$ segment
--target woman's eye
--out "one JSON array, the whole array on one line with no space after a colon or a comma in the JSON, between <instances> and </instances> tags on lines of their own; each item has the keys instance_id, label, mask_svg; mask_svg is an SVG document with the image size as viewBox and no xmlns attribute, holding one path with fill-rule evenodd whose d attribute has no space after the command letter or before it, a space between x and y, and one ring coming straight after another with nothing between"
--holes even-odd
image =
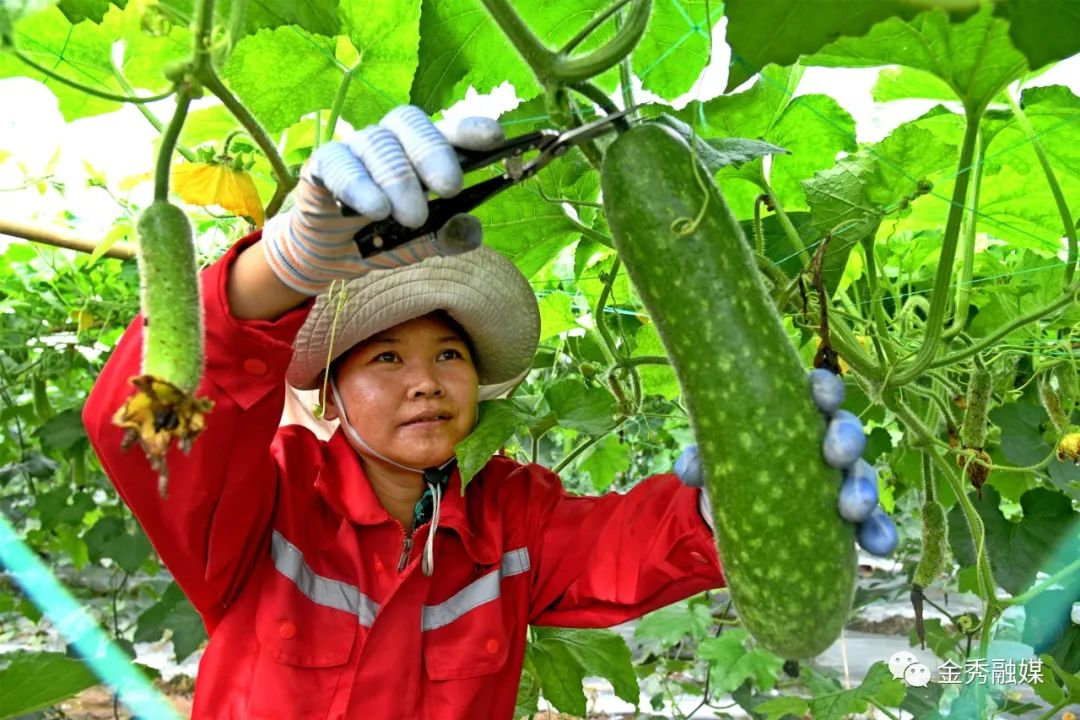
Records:
<instances>
[{"instance_id":1,"label":"woman's eye","mask_svg":"<svg viewBox=\"0 0 1080 720\"><path fill-rule=\"evenodd\" d=\"M452 353L454 356L463 358L464 357L461 352L455 349L447 349L442 352L445 353Z\"/></svg>"},{"instance_id":2,"label":"woman's eye","mask_svg":"<svg viewBox=\"0 0 1080 720\"><path fill-rule=\"evenodd\" d=\"M392 357L390 358L397 357L395 353L388 351L379 354L375 358L376 360L380 360L385 357Z\"/></svg>"}]
</instances>

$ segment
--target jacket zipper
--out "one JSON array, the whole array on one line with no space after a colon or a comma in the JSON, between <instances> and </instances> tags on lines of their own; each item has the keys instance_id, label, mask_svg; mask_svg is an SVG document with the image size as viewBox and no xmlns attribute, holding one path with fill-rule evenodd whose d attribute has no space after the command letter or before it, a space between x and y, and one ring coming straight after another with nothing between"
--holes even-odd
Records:
<instances>
[{"instance_id":1,"label":"jacket zipper","mask_svg":"<svg viewBox=\"0 0 1080 720\"><path fill-rule=\"evenodd\" d=\"M402 551L397 569L399 574L404 570L407 565L410 558L413 541L412 534L411 533L405 537Z\"/></svg>"}]
</instances>

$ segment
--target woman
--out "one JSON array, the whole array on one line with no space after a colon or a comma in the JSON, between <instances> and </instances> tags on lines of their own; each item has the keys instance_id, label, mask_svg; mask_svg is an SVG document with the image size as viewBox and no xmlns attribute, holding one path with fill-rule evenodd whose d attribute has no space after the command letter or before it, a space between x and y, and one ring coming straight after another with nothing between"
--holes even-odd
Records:
<instances>
[{"instance_id":1,"label":"woman","mask_svg":"<svg viewBox=\"0 0 1080 720\"><path fill-rule=\"evenodd\" d=\"M495 121L469 119L442 135L419 109L404 106L347 142L323 145L305 168L291 209L236 245L202 274L207 343L206 374L198 392L216 403L190 455L170 455L170 497L159 499L154 474L141 454L120 452L121 430L106 420L129 393L128 379L139 372L142 320L136 317L110 358L85 407L83 420L104 468L145 529L161 558L204 619L210 636L197 679L193 717L224 720L270 718L511 718L530 624L606 628L724 582L701 491L670 473L647 478L624 495L570 497L553 471L495 455L462 493L453 449L476 425L478 399L495 395L526 376L539 340L537 301L525 277L504 257L480 245L479 225L468 217L390 253L361 258L352 237L364 224L390 216L414 228L427 218L426 188L447 197L461 189L463 180L453 146L483 149L503 140ZM301 425L279 426L287 382L298 388L325 388L325 415L340 421L341 429L325 442ZM342 215L338 201L360 212L359 216Z\"/></svg>"}]
</instances>

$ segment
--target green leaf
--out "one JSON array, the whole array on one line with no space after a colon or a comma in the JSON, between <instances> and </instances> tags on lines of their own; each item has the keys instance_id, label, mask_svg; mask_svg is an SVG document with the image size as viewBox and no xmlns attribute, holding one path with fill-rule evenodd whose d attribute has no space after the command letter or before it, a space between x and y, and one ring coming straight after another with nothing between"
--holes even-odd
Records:
<instances>
[{"instance_id":1,"label":"green leaf","mask_svg":"<svg viewBox=\"0 0 1080 720\"><path fill-rule=\"evenodd\" d=\"M514 434L521 421L519 411L512 400L505 399L484 400L478 404L478 423L469 435L455 446L455 451L463 490L471 480L487 463L490 459Z\"/></svg>"},{"instance_id":2,"label":"green leaf","mask_svg":"<svg viewBox=\"0 0 1080 720\"><path fill-rule=\"evenodd\" d=\"M653 639L668 647L676 645L687 636L698 642L705 638L713 622L708 602L692 598L659 609L647 614L640 619L635 629L635 638L639 640Z\"/></svg>"},{"instance_id":3,"label":"green leaf","mask_svg":"<svg viewBox=\"0 0 1080 720\"><path fill-rule=\"evenodd\" d=\"M248 2L245 9L245 29L250 33L265 28L293 25L307 32L330 36L337 35L342 27L338 15L338 0L260 0L256 2ZM400 10L404 4L399 2L385 2L377 5L364 3L364 7L375 13L382 7L390 6ZM346 0L341 10L343 15L359 3L354 1Z\"/></svg>"},{"instance_id":4,"label":"green leaf","mask_svg":"<svg viewBox=\"0 0 1080 720\"><path fill-rule=\"evenodd\" d=\"M880 661L873 664L859 686L854 688L811 699L809 703L811 714L816 720L838 720L851 713L865 711L868 701L872 700L876 703L888 707L896 707L901 704L905 693L905 686L900 680L893 678L886 664Z\"/></svg>"},{"instance_id":5,"label":"green leaf","mask_svg":"<svg viewBox=\"0 0 1080 720\"><path fill-rule=\"evenodd\" d=\"M134 638L135 642L152 642L160 639L166 630L170 630L177 662L182 662L208 638L202 619L175 582L171 582L166 588L158 602L148 608L139 615Z\"/></svg>"},{"instance_id":6,"label":"green leaf","mask_svg":"<svg viewBox=\"0 0 1080 720\"><path fill-rule=\"evenodd\" d=\"M737 167L756 159L771 155L788 154L787 150L776 145L759 140L743 138L717 138L706 140L694 133L691 126L674 116L667 113L663 113L658 116L657 121L673 129L686 140L688 144L692 142L698 154L698 158L707 171L713 174L725 167L732 165Z\"/></svg>"},{"instance_id":7,"label":"green leaf","mask_svg":"<svg viewBox=\"0 0 1080 720\"><path fill-rule=\"evenodd\" d=\"M588 475L593 487L599 494L605 492L613 483L619 473L626 472L630 466L630 461L627 448L619 439L618 435L612 434L593 445L588 451L584 459L579 462L578 469Z\"/></svg>"},{"instance_id":8,"label":"green leaf","mask_svg":"<svg viewBox=\"0 0 1080 720\"><path fill-rule=\"evenodd\" d=\"M672 366L659 364L644 364L637 367L642 383L643 395L657 394L668 400L673 400L680 395L681 389L675 372ZM632 357L646 356L667 357L667 352L653 324L649 323L638 328L635 337L635 347L632 353Z\"/></svg>"},{"instance_id":9,"label":"green leaf","mask_svg":"<svg viewBox=\"0 0 1080 720\"><path fill-rule=\"evenodd\" d=\"M538 708L540 688L540 681L531 671L525 670L520 677L513 719L530 718L538 712Z\"/></svg>"},{"instance_id":10,"label":"green leaf","mask_svg":"<svg viewBox=\"0 0 1080 720\"><path fill-rule=\"evenodd\" d=\"M897 64L931 72L948 84L968 110L980 110L1007 85L1027 71L1027 60L1013 45L1008 36L1008 23L993 16L993 8L984 4L978 11L962 22L951 22L947 13L940 8L924 12L906 21L893 17L875 25L863 37L839 39L803 61L807 64L831 67L868 67ZM846 12L846 6L837 6L836 12Z\"/></svg>"},{"instance_id":11,"label":"green leaf","mask_svg":"<svg viewBox=\"0 0 1080 720\"><path fill-rule=\"evenodd\" d=\"M1046 420L1045 411L1039 406L1025 402L1015 402L993 408L989 414L990 421L1001 429L1001 447L1006 459L1011 463L1018 466L1027 466L1042 462L1050 453L1052 448L1042 437L1041 426Z\"/></svg>"},{"instance_id":12,"label":"green leaf","mask_svg":"<svg viewBox=\"0 0 1080 720\"><path fill-rule=\"evenodd\" d=\"M1052 655L1044 654L1039 656L1045 665L1049 666L1056 676L1060 678L1064 683L1069 692L1069 696L1074 699L1080 699L1080 676L1061 667Z\"/></svg>"},{"instance_id":13,"label":"green leaf","mask_svg":"<svg viewBox=\"0 0 1080 720\"><path fill-rule=\"evenodd\" d=\"M728 19L727 40L731 48L732 62L725 92L733 90L768 64L791 65L802 55L815 52L839 36L861 36L877 23L895 15L910 18L920 11L914 5L893 0L849 0L843 3L823 3L804 0L771 0L767 4L751 0L727 0L726 11Z\"/></svg>"},{"instance_id":14,"label":"green leaf","mask_svg":"<svg viewBox=\"0 0 1080 720\"><path fill-rule=\"evenodd\" d=\"M609 391L602 387L588 386L579 378L565 378L545 388L544 395L546 401L558 420L559 425L593 435L603 434L611 429L617 405L616 400Z\"/></svg>"},{"instance_id":15,"label":"green leaf","mask_svg":"<svg viewBox=\"0 0 1080 720\"><path fill-rule=\"evenodd\" d=\"M736 689L748 679L752 679L760 690L769 690L774 686L782 670L784 661L777 656L760 648L747 649L745 645L749 635L745 630L739 628L729 630L718 637L706 638L699 643L698 654L699 658L708 660L712 685L719 692L730 692Z\"/></svg>"},{"instance_id":16,"label":"green leaf","mask_svg":"<svg viewBox=\"0 0 1080 720\"><path fill-rule=\"evenodd\" d=\"M52 452L67 450L79 442L86 440L86 435L81 418L81 408L70 408L58 413L45 423L36 429L34 434L40 438L43 448Z\"/></svg>"},{"instance_id":17,"label":"green leaf","mask_svg":"<svg viewBox=\"0 0 1080 720\"><path fill-rule=\"evenodd\" d=\"M780 720L789 714L798 717L804 717L810 708L806 700L795 696L780 696L761 703L754 708L755 712L764 713L766 720Z\"/></svg>"},{"instance_id":18,"label":"green leaf","mask_svg":"<svg viewBox=\"0 0 1080 720\"><path fill-rule=\"evenodd\" d=\"M805 95L794 97L802 72L801 68L770 68L766 69L752 87L739 94L715 98L705 103L691 103L676 115L695 127L698 135L713 140L724 138L755 138L783 148L789 153L772 157L768 182L787 210L805 209L801 183L819 171L833 166L838 153L856 150L854 120L834 99L823 95ZM749 162L739 169L729 168L717 175L725 196L738 218L751 217L754 197L762 191L759 186L762 167L760 162ZM735 183L735 179L751 181Z\"/></svg>"},{"instance_id":19,"label":"green leaf","mask_svg":"<svg viewBox=\"0 0 1080 720\"><path fill-rule=\"evenodd\" d=\"M1074 31L1080 24L1080 3L1057 0L1013 0L1009 2L994 3L994 15L1009 20L1009 34L1014 45L1024 53L1033 71L1049 63L1066 58L1080 52L1080 36Z\"/></svg>"},{"instance_id":20,"label":"green leaf","mask_svg":"<svg viewBox=\"0 0 1080 720\"><path fill-rule=\"evenodd\" d=\"M531 70L489 14L480 0L424 0L420 26L419 65L411 90L411 102L432 113L450 106L463 98L471 85L478 93L486 93L506 81L514 87L517 97L527 101L540 93L541 88ZM607 5L607 0L582 0L578 2L552 3L516 3L515 8L525 25L550 47L559 47ZM589 47L588 42L580 51Z\"/></svg>"},{"instance_id":21,"label":"green leaf","mask_svg":"<svg viewBox=\"0 0 1080 720\"><path fill-rule=\"evenodd\" d=\"M1066 540L1076 535L1077 527L1070 501L1059 493L1043 488L1036 488L1024 493L1020 500L1024 516L1018 523L1007 520L999 509L1000 498L996 489L989 485L982 487L983 499L971 499L986 528L986 549L998 584L1013 595L1021 594L1032 585L1038 571L1051 572L1062 567L1067 559L1057 552ZM950 542L955 558L962 566L975 565L975 555L966 521L959 506L955 506L948 515Z\"/></svg>"},{"instance_id":22,"label":"green leaf","mask_svg":"<svg viewBox=\"0 0 1080 720\"><path fill-rule=\"evenodd\" d=\"M169 85L162 73L163 65L190 54L190 34L185 25L174 25L163 28L160 33L151 34L143 30L139 3L131 3L125 10L110 6L99 26L87 21L73 26L56 7L24 18L15 25L15 41L18 48L36 62L86 86L109 93L124 94L114 75L110 61L113 43L121 37L126 42L121 69L135 88L158 93ZM120 103L98 98L43 76L9 53L0 53L0 78L22 76L40 79L58 98L60 111L67 121L120 109Z\"/></svg>"},{"instance_id":23,"label":"green leaf","mask_svg":"<svg viewBox=\"0 0 1080 720\"><path fill-rule=\"evenodd\" d=\"M137 526L131 534L127 530L124 520L114 515L107 515L100 518L91 529L83 535L91 561L98 562L106 558L112 559L123 569L130 574L135 572L153 550L143 530Z\"/></svg>"},{"instance_id":24,"label":"green leaf","mask_svg":"<svg viewBox=\"0 0 1080 720\"><path fill-rule=\"evenodd\" d=\"M929 72L908 67L889 67L881 70L871 91L872 99L877 102L885 102L908 99L926 99L950 101L956 100L956 96L951 87L943 80Z\"/></svg>"},{"instance_id":25,"label":"green leaf","mask_svg":"<svg viewBox=\"0 0 1080 720\"><path fill-rule=\"evenodd\" d=\"M711 28L723 13L723 3L719 0L706 4L705 0L666 0L662 2L654 2L646 32L634 50L632 62L634 72L640 78L645 89L667 100L671 100L689 91L705 67L709 52ZM706 17L707 6L713 15L710 19Z\"/></svg>"},{"instance_id":26,"label":"green leaf","mask_svg":"<svg viewBox=\"0 0 1080 720\"><path fill-rule=\"evenodd\" d=\"M66 656L62 653L18 651L0 656L0 686L0 718L13 718L46 708L69 698L99 682L95 675L79 659Z\"/></svg>"},{"instance_id":27,"label":"green leaf","mask_svg":"<svg viewBox=\"0 0 1080 720\"><path fill-rule=\"evenodd\" d=\"M94 23L101 23L110 5L109 0L62 0L56 5L71 24L77 24L85 20L89 20ZM123 9L125 3L121 1L114 4Z\"/></svg>"},{"instance_id":28,"label":"green leaf","mask_svg":"<svg viewBox=\"0 0 1080 720\"><path fill-rule=\"evenodd\" d=\"M926 646L939 658L947 659L954 653L963 637L958 631L945 629L941 620L937 618L926 618L924 622L924 626ZM908 633L910 645L913 647L920 644L914 626Z\"/></svg>"},{"instance_id":29,"label":"green leaf","mask_svg":"<svg viewBox=\"0 0 1080 720\"><path fill-rule=\"evenodd\" d=\"M540 342L556 336L565 331L579 327L577 320L572 310L573 300L571 296L565 292L559 291L554 291L541 296L538 302L541 320L541 327Z\"/></svg>"},{"instance_id":30,"label":"green leaf","mask_svg":"<svg viewBox=\"0 0 1080 720\"><path fill-rule=\"evenodd\" d=\"M527 646L527 659L537 671L543 696L561 711L580 716L586 715L586 701L582 685L585 676L603 676L612 683L616 696L636 705L639 699L639 688L633 668L629 649L620 635L608 630L583 630L552 628L534 628L534 641Z\"/></svg>"},{"instance_id":31,"label":"green leaf","mask_svg":"<svg viewBox=\"0 0 1080 720\"><path fill-rule=\"evenodd\" d=\"M581 236L580 230L560 201L595 202L599 194L599 175L591 170L580 151L574 150L556 160L534 178L510 188L483 204L474 214L483 222L485 244L509 257L527 277L532 278L565 248ZM543 103L539 99L521 106L499 119L515 133L527 131L543 113ZM577 215L587 225L595 213L579 206Z\"/></svg>"}]
</instances>

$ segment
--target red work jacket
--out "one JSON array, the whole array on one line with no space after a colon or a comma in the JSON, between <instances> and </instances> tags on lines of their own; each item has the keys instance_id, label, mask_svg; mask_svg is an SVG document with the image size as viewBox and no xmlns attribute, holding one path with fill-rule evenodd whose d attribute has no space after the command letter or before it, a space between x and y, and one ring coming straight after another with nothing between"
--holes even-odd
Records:
<instances>
[{"instance_id":1,"label":"red work jacket","mask_svg":"<svg viewBox=\"0 0 1080 720\"><path fill-rule=\"evenodd\" d=\"M713 538L698 509L699 491L682 485L673 473L648 477L627 493L584 498L567 494L555 472L495 455L461 495L460 475L455 469L445 495L434 547L435 573L425 578L418 566L429 525L416 528L410 553L404 550L405 528L381 506L355 453L340 431L325 443L299 424L279 428L292 342L310 308L310 301L273 321L244 321L230 315L225 285L231 261L258 236L244 239L201 274L206 323L206 372L198 391L215 402L206 428L188 455L172 450L168 499L158 497L156 476L138 448L120 451L121 432L110 420L131 390L128 379L139 374L143 320L138 316L122 337L88 398L82 420L108 476L142 525L167 568L204 619L210 638L198 671L193 718L222 720L431 719L511 718L524 657L527 625L606 628L724 582Z\"/></svg>"}]
</instances>

